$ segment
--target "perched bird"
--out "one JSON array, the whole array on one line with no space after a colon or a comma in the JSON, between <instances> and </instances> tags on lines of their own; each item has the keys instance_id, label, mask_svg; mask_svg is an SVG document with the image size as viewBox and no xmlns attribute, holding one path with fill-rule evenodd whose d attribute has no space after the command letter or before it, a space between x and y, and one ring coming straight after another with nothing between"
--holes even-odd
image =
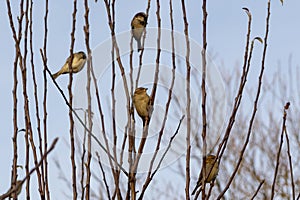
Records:
<instances>
[{"instance_id":1,"label":"perched bird","mask_svg":"<svg viewBox=\"0 0 300 200\"><path fill-rule=\"evenodd\" d=\"M14 193L16 198L21 192L22 190L23 181L22 180L18 180L17 179L16 184L15 186L11 186L9 190L4 194L0 196L0 199L4 199L10 197L8 198L12 198L15 196L13 195Z\"/></svg>"},{"instance_id":2,"label":"perched bird","mask_svg":"<svg viewBox=\"0 0 300 200\"><path fill-rule=\"evenodd\" d=\"M132 34L134 38L137 42L138 47L138 51L140 51L142 49L141 42L141 38L147 24L147 15L144 13L142 12L138 12L133 18L131 22L131 24Z\"/></svg>"},{"instance_id":3,"label":"perched bird","mask_svg":"<svg viewBox=\"0 0 300 200\"><path fill-rule=\"evenodd\" d=\"M79 51L81 52L74 53L73 57L72 66L72 72L75 73L76 73L82 70L85 64L87 59L86 55L83 51ZM55 79L62 74L65 74L70 73L69 66L69 62L71 58L72 57L68 57L68 58L63 66L57 73L53 74L53 78Z\"/></svg>"},{"instance_id":4,"label":"perched bird","mask_svg":"<svg viewBox=\"0 0 300 200\"><path fill-rule=\"evenodd\" d=\"M147 119L149 120L151 110L150 107L150 98L146 92L147 90L147 88L140 87L136 89L134 93L133 100L134 105L138 114L142 119L143 121L143 125L145 125L146 118Z\"/></svg>"},{"instance_id":5,"label":"perched bird","mask_svg":"<svg viewBox=\"0 0 300 200\"><path fill-rule=\"evenodd\" d=\"M214 155L208 155L205 161L206 161L205 169L206 177L206 183L210 183L212 181L217 177L219 169L219 164L217 160L216 163L215 160L216 160L216 156ZM194 189L192 193L193 196L199 187L200 188L202 184L203 174L203 170L201 169L200 175L198 179L197 184ZM214 166L212 166L213 164L214 164Z\"/></svg>"}]
</instances>

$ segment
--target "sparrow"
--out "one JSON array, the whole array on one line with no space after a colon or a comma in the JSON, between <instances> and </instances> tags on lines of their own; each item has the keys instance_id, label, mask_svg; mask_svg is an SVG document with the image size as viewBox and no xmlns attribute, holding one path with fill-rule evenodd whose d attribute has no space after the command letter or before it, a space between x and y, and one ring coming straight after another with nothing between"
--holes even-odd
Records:
<instances>
[{"instance_id":1,"label":"sparrow","mask_svg":"<svg viewBox=\"0 0 300 200\"><path fill-rule=\"evenodd\" d=\"M16 184L15 186L11 186L9 190L4 194L0 196L0 199L3 199L9 197L9 198L13 198L14 196L13 194L15 193L15 197L19 197L17 196L21 193L22 189L23 182L22 180L18 180L17 179Z\"/></svg>"},{"instance_id":2,"label":"sparrow","mask_svg":"<svg viewBox=\"0 0 300 200\"><path fill-rule=\"evenodd\" d=\"M206 161L206 167L205 165L206 170L205 171L206 175L206 179L205 182L208 183L212 182L217 177L219 169L219 165L218 161L215 162L216 158L216 156L214 155L208 155L205 161ZM201 169L200 175L198 179L197 184L194 189L192 193L193 196L199 187L200 188L202 184L203 174L203 170ZM213 166L214 161L215 163Z\"/></svg>"},{"instance_id":3,"label":"sparrow","mask_svg":"<svg viewBox=\"0 0 300 200\"><path fill-rule=\"evenodd\" d=\"M72 66L72 72L75 73L76 73L82 70L85 64L87 59L86 55L83 51L79 51L81 52L74 53L73 57ZM72 57L68 57L68 58L65 63L60 70L56 73L52 75L54 79L55 79L62 74L65 74L70 73L69 66L69 62L71 58Z\"/></svg>"},{"instance_id":4,"label":"sparrow","mask_svg":"<svg viewBox=\"0 0 300 200\"><path fill-rule=\"evenodd\" d=\"M150 98L147 93L147 88L140 87L136 89L133 96L133 103L138 114L142 119L143 121L143 125L145 125L145 121L148 119L149 121L150 113Z\"/></svg>"},{"instance_id":5,"label":"sparrow","mask_svg":"<svg viewBox=\"0 0 300 200\"><path fill-rule=\"evenodd\" d=\"M138 47L138 51L140 51L142 49L141 42L141 38L147 24L147 18L148 18L146 14L142 12L138 12L133 18L131 22L132 35L137 42Z\"/></svg>"}]
</instances>

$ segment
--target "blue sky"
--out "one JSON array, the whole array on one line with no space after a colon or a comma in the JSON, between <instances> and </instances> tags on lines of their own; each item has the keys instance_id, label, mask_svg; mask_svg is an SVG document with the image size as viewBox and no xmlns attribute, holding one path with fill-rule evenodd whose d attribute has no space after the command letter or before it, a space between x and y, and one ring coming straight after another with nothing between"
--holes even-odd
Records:
<instances>
[{"instance_id":1,"label":"blue sky","mask_svg":"<svg viewBox=\"0 0 300 200\"><path fill-rule=\"evenodd\" d=\"M247 6L253 15L252 38L257 36L264 37L267 1L258 0L245 1L235 0L219 1L213 0L207 3L208 17L208 50L213 55L217 55L214 60L218 67L223 67L230 72L237 64L241 65L243 57L246 37L247 17L242 8ZM9 186L12 161L12 110L13 106L12 102L14 43L8 21L6 2L3 1L0 11L0 46L2 50L0 56L2 73L0 75L0 91L1 95L0 114L0 124L2 132L0 144L0 157L1 163L0 177L2 181L0 187L0 193L5 191ZM299 41L300 31L299 24L300 14L299 10L300 6L300 1L288 1L282 6L279 0L272 0L270 31L266 64L266 76L272 75L278 69L278 62L281 62L282 71L287 74L285 67L291 54L293 58L292 65L299 67L300 60ZM60 95L49 79L48 84L48 124L49 142L56 137L61 137L58 145L49 158L50 162L50 182L52 198L56 199L61 196L63 191L59 175L52 161L55 157L70 170L69 150L65 148L69 136L68 109ZM48 41L48 66L53 72L59 69L64 63L66 58L69 54L73 1L66 1L54 0L49 2ZM93 49L110 37L110 31L107 22L106 12L103 2L98 0L98 4L90 0L90 16L91 48ZM42 1L34 1L34 36L35 64L40 93L38 97L42 98L42 71L43 67L39 51L43 44L43 27L44 5ZM119 33L130 30L130 21L135 13L146 9L146 1L133 0L129 1L117 1L116 10L116 32ZM200 44L202 40L202 18L201 1L186 1L188 17L190 37ZM83 2L79 1L78 6L75 51L85 50L84 35L82 28L84 24L84 16ZM180 1L174 0L174 9L175 31L183 32L181 5ZM169 1L162 1L161 8L162 28L170 28L169 21ZM260 57L262 50L262 45L256 45L253 61L253 71L260 69ZM152 1L148 23L148 27L157 27L155 1ZM23 127L22 105L23 101L22 94L19 92L19 128ZM62 89L67 93L68 76L58 78L58 82ZM16 3L12 1L12 9L15 22L19 7ZM34 100L31 95L30 101L32 117L34 116ZM31 81L29 81L28 90L32 94L33 89ZM19 141L20 152L24 144L20 136ZM71 177L70 171L65 171L67 177ZM21 169L19 176L23 177L24 173ZM18 90L21 91L20 80ZM24 160L21 155L20 164ZM256 80L256 76L252 76L253 80ZM65 155L59 152L66 152Z\"/></svg>"}]
</instances>

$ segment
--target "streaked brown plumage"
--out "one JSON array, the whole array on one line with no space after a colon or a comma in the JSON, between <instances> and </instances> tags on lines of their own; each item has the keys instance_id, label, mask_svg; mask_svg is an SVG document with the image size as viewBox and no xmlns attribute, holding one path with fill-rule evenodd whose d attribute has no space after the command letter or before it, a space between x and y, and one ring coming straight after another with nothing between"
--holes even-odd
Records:
<instances>
[{"instance_id":1,"label":"streaked brown plumage","mask_svg":"<svg viewBox=\"0 0 300 200\"><path fill-rule=\"evenodd\" d=\"M0 199L5 199L9 197L9 198L18 197L19 194L21 193L22 189L23 182L21 180L17 180L16 183L16 185L15 186L11 186L9 190L7 192L0 196ZM14 193L15 195L15 196L13 195Z\"/></svg>"},{"instance_id":2,"label":"streaked brown plumage","mask_svg":"<svg viewBox=\"0 0 300 200\"><path fill-rule=\"evenodd\" d=\"M147 93L147 88L140 87L136 89L134 93L133 100L134 105L138 114L142 119L143 121L143 125L145 125L146 118L147 119L149 119L150 115L150 98Z\"/></svg>"},{"instance_id":3,"label":"streaked brown plumage","mask_svg":"<svg viewBox=\"0 0 300 200\"><path fill-rule=\"evenodd\" d=\"M216 162L215 162L216 156L214 155L208 155L206 159L206 165L205 169L206 177L206 183L209 183L213 181L217 177L219 169L219 165L218 161ZM193 196L199 187L200 188L202 184L203 174L203 170L201 169L200 175L198 179L197 184L194 189L192 193ZM215 161L213 168L212 166ZM211 173L210 171L211 169Z\"/></svg>"},{"instance_id":4,"label":"streaked brown plumage","mask_svg":"<svg viewBox=\"0 0 300 200\"><path fill-rule=\"evenodd\" d=\"M144 13L142 12L138 12L133 18L131 22L131 24L132 34L134 38L137 42L138 47L138 51L140 51L142 49L141 42L141 38L147 24L147 15Z\"/></svg>"},{"instance_id":5,"label":"streaked brown plumage","mask_svg":"<svg viewBox=\"0 0 300 200\"><path fill-rule=\"evenodd\" d=\"M86 62L86 55L83 51L79 51L81 52L74 53L73 57L72 66L72 72L75 73L76 73L82 70ZM57 73L53 74L53 78L55 79L62 74L65 74L70 73L69 66L69 62L71 58L72 57L68 57L68 58L63 66Z\"/></svg>"}]
</instances>

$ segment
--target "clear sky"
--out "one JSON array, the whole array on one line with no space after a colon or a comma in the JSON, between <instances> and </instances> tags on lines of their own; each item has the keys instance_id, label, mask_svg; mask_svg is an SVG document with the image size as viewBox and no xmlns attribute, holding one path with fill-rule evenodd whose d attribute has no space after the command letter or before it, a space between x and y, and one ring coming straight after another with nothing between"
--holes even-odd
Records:
<instances>
[{"instance_id":1,"label":"clear sky","mask_svg":"<svg viewBox=\"0 0 300 200\"><path fill-rule=\"evenodd\" d=\"M243 57L246 38L247 16L241 8L246 7L252 12L253 20L251 39L257 36L264 37L267 6L267 1L257 0L246 1L236 0L212 0L207 2L208 18L207 32L208 44L208 50L214 57L214 61L218 67L223 67L230 72L237 64L241 65ZM0 46L2 50L0 56L2 73L0 73L0 92L1 96L0 113L1 138L0 143L0 159L1 163L0 177L1 181L0 188L0 194L9 188L12 160L13 107L12 97L13 79L14 43L8 19L6 2L2 1L0 8ZM300 31L299 25L300 13L300 1L286 1L282 7L279 0L272 0L270 31L266 64L266 76L272 75L278 67L282 67L282 72L288 74L285 68L292 54L292 65L299 67L300 60L299 41ZM60 174L54 164L54 157L60 162L64 169L70 169L69 153L69 149L65 147L69 140L69 126L68 109L53 83L49 79L48 84L48 141L51 142L56 137L61 138L54 152L49 157L50 190L53 199L63 196L63 192L67 193L60 178ZM52 0L49 4L48 39L48 67L53 72L59 69L64 63L66 58L69 54L73 1ZM94 49L110 37L110 33L104 3L98 0L98 4L90 0L90 36L91 48ZM34 38L35 64L38 82L40 102L42 102L42 71L43 67L39 51L43 44L44 1L34 1L34 20L33 24ZM116 33L130 31L130 22L135 13L146 10L147 1L132 0L130 1L117 1L116 8ZM201 45L202 37L202 18L201 1L185 1L188 15L190 37ZM78 1L76 41L74 51L86 51L83 32L84 18L83 1ZM183 24L180 0L173 0L175 26L175 30L183 33ZM169 17L169 1L161 1L161 8L162 28L170 28ZM152 1L148 23L148 27L157 27L155 1ZM22 80L19 80L19 128L23 128L23 101L20 84ZM260 68L259 61L263 46L257 45L254 55L254 71ZM31 94L30 98L31 114L35 116L32 81L28 82L28 90ZM58 78L58 83L67 95L68 76ZM19 5L12 0L12 11L16 26L16 17L19 12ZM21 156L24 145L23 138L19 136L19 146ZM64 174L71 179L70 170L65 170ZM23 178L24 172L19 169L19 176ZM20 156L20 163L24 163L24 157ZM256 80L256 76L252 76L253 80ZM33 179L34 185L37 180Z\"/></svg>"}]
</instances>

